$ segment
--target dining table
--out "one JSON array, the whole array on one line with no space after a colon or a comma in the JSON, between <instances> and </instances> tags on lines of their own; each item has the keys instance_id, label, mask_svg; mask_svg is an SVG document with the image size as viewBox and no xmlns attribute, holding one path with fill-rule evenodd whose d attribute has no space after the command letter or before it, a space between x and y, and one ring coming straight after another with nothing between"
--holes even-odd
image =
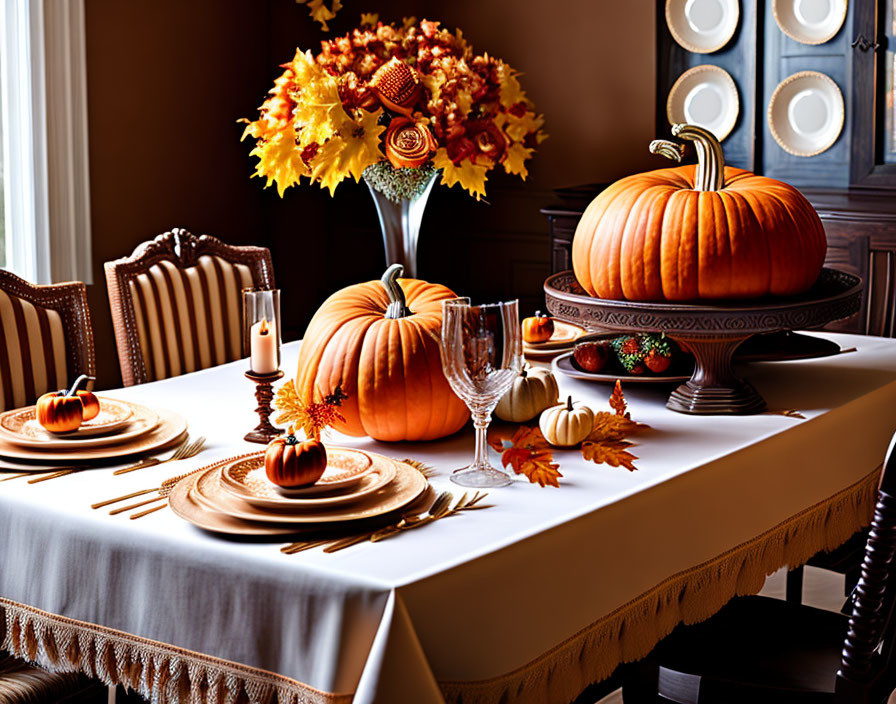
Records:
<instances>
[{"instance_id":1,"label":"dining table","mask_svg":"<svg viewBox=\"0 0 896 704\"><path fill-rule=\"evenodd\" d=\"M0 648L54 671L79 671L111 685L124 684L154 702L396 703L570 702L589 684L606 678L622 663L638 660L677 625L705 620L736 595L757 593L772 571L802 564L819 550L835 548L871 520L881 462L896 425L896 339L813 332L840 345L841 353L814 359L750 363L738 369L766 399L769 411L752 415L687 415L666 409L667 385L622 382L631 418L650 427L632 438L635 470L586 461L577 449L554 449L560 487L540 487L519 474L509 487L488 490L486 509L465 512L377 543L364 542L331 554L316 548L289 555L280 551L286 540L230 537L201 530L166 508L134 521L90 505L233 456L264 449L242 438L256 424L254 386L244 378L245 360L151 383L101 392L105 396L174 411L186 418L191 436L206 436L205 451L189 459L116 476L108 465L33 484L18 478L0 484ZM453 436L433 442L391 444L329 432L326 443L428 464L434 490L463 493L448 477L473 458L473 434L470 426ZM612 385L558 375L560 394L607 412ZM300 341L283 345L281 365L287 380L295 374Z\"/></svg>"}]
</instances>

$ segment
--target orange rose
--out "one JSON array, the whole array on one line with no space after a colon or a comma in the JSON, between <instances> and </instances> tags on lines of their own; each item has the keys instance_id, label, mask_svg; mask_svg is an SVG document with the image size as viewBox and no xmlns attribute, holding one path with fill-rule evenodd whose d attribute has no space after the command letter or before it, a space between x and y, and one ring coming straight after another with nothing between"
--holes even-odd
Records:
<instances>
[{"instance_id":1,"label":"orange rose","mask_svg":"<svg viewBox=\"0 0 896 704\"><path fill-rule=\"evenodd\" d=\"M385 152L389 161L394 168L417 168L427 161L430 155L437 147L436 143L425 123L415 121L409 118L397 117L391 121L386 134L385 143Z\"/></svg>"}]
</instances>

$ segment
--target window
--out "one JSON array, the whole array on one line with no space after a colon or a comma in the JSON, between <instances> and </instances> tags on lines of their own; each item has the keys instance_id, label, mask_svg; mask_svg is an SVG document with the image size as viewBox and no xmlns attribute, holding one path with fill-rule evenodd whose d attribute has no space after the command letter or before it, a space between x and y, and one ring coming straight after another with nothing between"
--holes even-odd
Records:
<instances>
[{"instance_id":1,"label":"window","mask_svg":"<svg viewBox=\"0 0 896 704\"><path fill-rule=\"evenodd\" d=\"M0 177L2 181L3 230L2 265L30 281L40 283L69 280L91 281L89 191L88 187L86 109L86 73L84 23L84 0L0 0Z\"/></svg>"}]
</instances>

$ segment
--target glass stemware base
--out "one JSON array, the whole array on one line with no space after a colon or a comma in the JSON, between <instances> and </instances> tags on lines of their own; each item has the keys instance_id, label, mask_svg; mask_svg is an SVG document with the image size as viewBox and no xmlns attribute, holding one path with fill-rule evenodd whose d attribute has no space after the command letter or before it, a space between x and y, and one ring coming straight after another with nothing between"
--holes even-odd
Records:
<instances>
[{"instance_id":1,"label":"glass stemware base","mask_svg":"<svg viewBox=\"0 0 896 704\"><path fill-rule=\"evenodd\" d=\"M455 470L449 477L452 482L461 486L471 488L494 488L510 485L513 481L510 475L505 472L494 467L487 463L482 464L474 463L466 467Z\"/></svg>"}]
</instances>

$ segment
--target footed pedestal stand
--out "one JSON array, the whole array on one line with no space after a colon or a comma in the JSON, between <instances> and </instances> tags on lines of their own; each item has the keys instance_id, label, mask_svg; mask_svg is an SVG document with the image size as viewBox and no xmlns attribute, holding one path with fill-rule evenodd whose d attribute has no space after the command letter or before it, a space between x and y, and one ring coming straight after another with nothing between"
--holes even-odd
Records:
<instances>
[{"instance_id":1,"label":"footed pedestal stand","mask_svg":"<svg viewBox=\"0 0 896 704\"><path fill-rule=\"evenodd\" d=\"M695 369L691 378L672 392L666 404L670 409L687 414L744 414L759 413L765 409L765 401L749 383L735 375L732 362L734 352L740 344L754 334L799 329L816 328L851 315L860 310L862 283L859 277L837 270L824 268L812 289L798 297L689 304L636 302L600 299L589 296L580 286L571 270L557 273L547 279L544 286L548 311L556 317L579 324L590 330L664 333L695 356Z\"/></svg>"}]
</instances>

